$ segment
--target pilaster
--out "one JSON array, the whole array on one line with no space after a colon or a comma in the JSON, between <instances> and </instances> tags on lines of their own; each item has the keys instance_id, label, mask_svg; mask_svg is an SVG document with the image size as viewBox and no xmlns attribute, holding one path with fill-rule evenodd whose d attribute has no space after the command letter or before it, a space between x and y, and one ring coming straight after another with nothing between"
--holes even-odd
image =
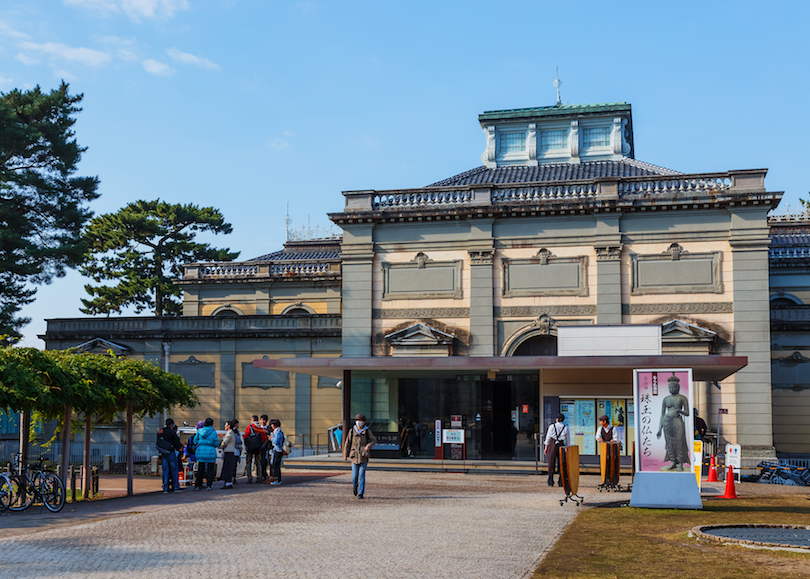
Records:
<instances>
[{"instance_id":1,"label":"pilaster","mask_svg":"<svg viewBox=\"0 0 810 579\"><path fill-rule=\"evenodd\" d=\"M347 357L371 357L372 315L372 275L374 254L372 233L374 225L362 225L343 225L344 233L341 251L343 260L342 289L343 316L342 321L342 356Z\"/></svg>"},{"instance_id":2,"label":"pilaster","mask_svg":"<svg viewBox=\"0 0 810 579\"><path fill-rule=\"evenodd\" d=\"M495 220L489 219L471 221L470 244L468 250L470 258L470 312L471 356L495 356L495 337L493 311L494 300L493 295L493 273L494 251L492 235L492 226Z\"/></svg>"}]
</instances>

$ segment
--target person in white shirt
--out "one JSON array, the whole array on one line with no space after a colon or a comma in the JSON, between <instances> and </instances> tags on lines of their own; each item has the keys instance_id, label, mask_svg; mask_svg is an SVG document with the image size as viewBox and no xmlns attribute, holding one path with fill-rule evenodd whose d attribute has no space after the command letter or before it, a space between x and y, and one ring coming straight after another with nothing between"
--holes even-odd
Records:
<instances>
[{"instance_id":1,"label":"person in white shirt","mask_svg":"<svg viewBox=\"0 0 810 579\"><path fill-rule=\"evenodd\" d=\"M604 415L599 418L600 428L598 428L595 437L597 442L601 442L617 444L619 443L615 432L613 426L609 424L609 420L608 416Z\"/></svg>"},{"instance_id":2,"label":"person in white shirt","mask_svg":"<svg viewBox=\"0 0 810 579\"><path fill-rule=\"evenodd\" d=\"M553 479L555 471L559 471L559 454L558 449L568 445L569 441L569 434L568 427L564 424L565 416L560 413L556 418L556 422L550 425L546 435L544 451L548 458L548 485L553 487ZM561 474L558 482L559 486L562 486ZM551 448L551 454L548 453Z\"/></svg>"}]
</instances>

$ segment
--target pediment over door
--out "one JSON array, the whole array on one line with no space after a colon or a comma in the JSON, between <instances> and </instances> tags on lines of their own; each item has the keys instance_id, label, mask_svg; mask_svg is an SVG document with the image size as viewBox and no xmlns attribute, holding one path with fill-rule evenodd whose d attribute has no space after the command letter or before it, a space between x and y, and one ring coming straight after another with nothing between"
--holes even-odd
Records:
<instances>
[{"instance_id":1,"label":"pediment over door","mask_svg":"<svg viewBox=\"0 0 810 579\"><path fill-rule=\"evenodd\" d=\"M662 352L672 354L712 354L712 346L718 334L714 331L676 319L662 324Z\"/></svg>"},{"instance_id":2,"label":"pediment over door","mask_svg":"<svg viewBox=\"0 0 810 579\"><path fill-rule=\"evenodd\" d=\"M392 356L434 356L439 357L452 355L452 347L455 336L422 323L418 323L387 335L385 339L391 347Z\"/></svg>"},{"instance_id":3,"label":"pediment over door","mask_svg":"<svg viewBox=\"0 0 810 579\"><path fill-rule=\"evenodd\" d=\"M98 337L75 346L75 349L80 352L97 353L105 353L111 351L118 356L127 354L133 351L131 347L113 342Z\"/></svg>"}]
</instances>

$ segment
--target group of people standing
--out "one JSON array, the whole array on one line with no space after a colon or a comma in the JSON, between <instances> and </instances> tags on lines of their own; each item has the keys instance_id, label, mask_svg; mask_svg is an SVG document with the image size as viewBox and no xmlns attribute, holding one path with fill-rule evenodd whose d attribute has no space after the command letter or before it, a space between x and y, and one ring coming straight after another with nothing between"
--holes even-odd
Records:
<instances>
[{"instance_id":1,"label":"group of people standing","mask_svg":"<svg viewBox=\"0 0 810 579\"><path fill-rule=\"evenodd\" d=\"M225 422L222 439L213 426L213 418L198 421L196 433L190 437L185 447L180 441L175 423L171 418L166 420L166 426L158 431L156 446L161 455L163 471L163 493L182 491L179 485L179 469L184 459L190 466L196 462L197 466L194 490L213 490L213 482L216 476L217 448L223 451L222 471L219 478L223 481L222 489L231 489L236 483L237 466L241 455L245 453L247 482L252 485L254 470L257 482L266 482L273 485L281 485L281 465L285 450L285 438L279 420L268 420L267 415L253 415L251 424L241 434L238 420L234 419ZM272 476L268 477L268 464L272 469Z\"/></svg>"},{"instance_id":2,"label":"group of people standing","mask_svg":"<svg viewBox=\"0 0 810 579\"><path fill-rule=\"evenodd\" d=\"M224 426L225 433L221 440L213 425L213 418L207 418L197 424L197 431L184 447L179 439L174 421L170 418L166 420L166 426L158 431L156 445L163 461L163 492L180 492L178 478L181 452L190 463L197 462L197 471L193 490L212 489L216 471L217 447L223 450L223 463L221 477L224 489L231 489L236 483L236 467L242 452L246 453L246 466L247 484L255 482L266 482L273 485L280 485L282 481L281 466L283 457L286 453L285 437L279 420L268 420L267 415L254 415L250 425L241 433L237 419L227 421ZM365 475L371 449L376 443L376 438L366 423L366 416L357 413L354 423L347 431L342 447L343 460L351 460L353 495L360 499L364 499L365 487ZM272 470L272 476L268 477L268 464Z\"/></svg>"}]
</instances>

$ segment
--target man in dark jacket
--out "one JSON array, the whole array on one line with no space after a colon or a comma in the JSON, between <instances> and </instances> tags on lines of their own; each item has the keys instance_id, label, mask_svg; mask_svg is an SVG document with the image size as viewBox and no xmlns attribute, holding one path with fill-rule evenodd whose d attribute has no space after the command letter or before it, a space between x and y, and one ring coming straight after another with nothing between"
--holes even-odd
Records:
<instances>
[{"instance_id":1,"label":"man in dark jacket","mask_svg":"<svg viewBox=\"0 0 810 579\"><path fill-rule=\"evenodd\" d=\"M181 491L179 484L179 466L177 453L182 447L172 419L168 418L166 421L166 426L158 431L156 445L162 461L163 479L163 494L168 493L170 486L177 492Z\"/></svg>"}]
</instances>

